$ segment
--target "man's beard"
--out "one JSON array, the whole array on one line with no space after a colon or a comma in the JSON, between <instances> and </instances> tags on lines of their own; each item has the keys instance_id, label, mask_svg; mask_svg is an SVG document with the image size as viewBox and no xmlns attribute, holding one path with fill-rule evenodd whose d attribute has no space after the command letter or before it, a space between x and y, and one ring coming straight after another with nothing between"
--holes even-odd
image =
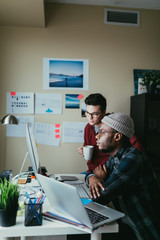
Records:
<instances>
[{"instance_id":1,"label":"man's beard","mask_svg":"<svg viewBox=\"0 0 160 240\"><path fill-rule=\"evenodd\" d=\"M106 149L100 149L99 148L100 152L105 153L111 153L114 149L114 147L112 146L110 146Z\"/></svg>"}]
</instances>

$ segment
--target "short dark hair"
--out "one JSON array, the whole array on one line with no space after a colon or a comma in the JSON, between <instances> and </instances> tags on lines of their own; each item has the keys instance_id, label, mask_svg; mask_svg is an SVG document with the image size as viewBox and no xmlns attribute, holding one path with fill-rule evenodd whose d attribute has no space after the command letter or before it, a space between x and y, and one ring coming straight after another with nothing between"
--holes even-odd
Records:
<instances>
[{"instance_id":1,"label":"short dark hair","mask_svg":"<svg viewBox=\"0 0 160 240\"><path fill-rule=\"evenodd\" d=\"M90 94L85 100L85 104L87 105L91 105L95 106L99 105L100 107L100 109L103 113L106 109L107 105L107 101L105 97L99 93L93 93L95 94Z\"/></svg>"}]
</instances>

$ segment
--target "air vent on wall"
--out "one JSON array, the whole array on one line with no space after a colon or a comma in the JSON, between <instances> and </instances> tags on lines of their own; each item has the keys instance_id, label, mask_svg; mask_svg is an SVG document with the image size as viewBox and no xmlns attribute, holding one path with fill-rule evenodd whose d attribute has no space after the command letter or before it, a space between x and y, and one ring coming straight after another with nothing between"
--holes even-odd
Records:
<instances>
[{"instance_id":1,"label":"air vent on wall","mask_svg":"<svg viewBox=\"0 0 160 240\"><path fill-rule=\"evenodd\" d=\"M140 11L131 11L127 10L111 9L105 8L104 11L104 23L107 24L121 25L132 26L140 26Z\"/></svg>"}]
</instances>

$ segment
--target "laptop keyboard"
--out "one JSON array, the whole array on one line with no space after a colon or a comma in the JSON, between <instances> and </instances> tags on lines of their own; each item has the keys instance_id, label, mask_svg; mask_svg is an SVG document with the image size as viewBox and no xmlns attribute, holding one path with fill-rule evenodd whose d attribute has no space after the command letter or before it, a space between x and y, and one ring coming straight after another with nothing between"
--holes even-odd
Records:
<instances>
[{"instance_id":1,"label":"laptop keyboard","mask_svg":"<svg viewBox=\"0 0 160 240\"><path fill-rule=\"evenodd\" d=\"M92 224L95 224L103 221L110 218L108 218L108 217L101 214L90 209L86 208L84 208L88 211L87 212Z\"/></svg>"},{"instance_id":2,"label":"laptop keyboard","mask_svg":"<svg viewBox=\"0 0 160 240\"><path fill-rule=\"evenodd\" d=\"M88 193L82 184L71 184L76 187L80 196L80 198L83 198L90 199L90 197Z\"/></svg>"}]
</instances>

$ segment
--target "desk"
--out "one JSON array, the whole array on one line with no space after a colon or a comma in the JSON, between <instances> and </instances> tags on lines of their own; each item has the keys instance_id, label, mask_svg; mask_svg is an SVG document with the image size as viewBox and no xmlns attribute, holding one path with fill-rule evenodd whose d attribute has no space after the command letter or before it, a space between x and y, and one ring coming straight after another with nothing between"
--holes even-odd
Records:
<instances>
[{"instance_id":1,"label":"desk","mask_svg":"<svg viewBox=\"0 0 160 240\"><path fill-rule=\"evenodd\" d=\"M86 234L86 233L77 229L67 226L66 224L48 221L43 219L43 223L42 226L38 226L28 227L30 226L25 227L24 224L24 216L17 216L16 223L16 225L9 227L0 227L0 240L9 237L19 237L22 239L20 240L25 240L25 237L34 236L56 236L60 235L79 234ZM118 226L117 222L114 222L100 227L91 234L91 240L100 240L101 238L101 233L109 233L118 232ZM81 179L84 179L84 176L81 174L77 174L79 175L74 175ZM46 211L46 206L44 206L44 211ZM72 175L74 174L69 174Z\"/></svg>"},{"instance_id":2,"label":"desk","mask_svg":"<svg viewBox=\"0 0 160 240\"><path fill-rule=\"evenodd\" d=\"M0 239L2 239L8 237L19 237L23 240L28 236L55 236L59 235L78 234L86 234L86 233L74 228L69 227L65 225L62 223L58 223L45 220L43 220L43 225L41 226L27 227L24 226L24 216L22 217L17 217L16 224L15 226L7 227L0 227ZM92 233L91 235L91 239L94 240L100 240L101 236L101 233L105 233L118 232L118 225L115 221L114 223L109 224L99 228Z\"/></svg>"}]
</instances>

